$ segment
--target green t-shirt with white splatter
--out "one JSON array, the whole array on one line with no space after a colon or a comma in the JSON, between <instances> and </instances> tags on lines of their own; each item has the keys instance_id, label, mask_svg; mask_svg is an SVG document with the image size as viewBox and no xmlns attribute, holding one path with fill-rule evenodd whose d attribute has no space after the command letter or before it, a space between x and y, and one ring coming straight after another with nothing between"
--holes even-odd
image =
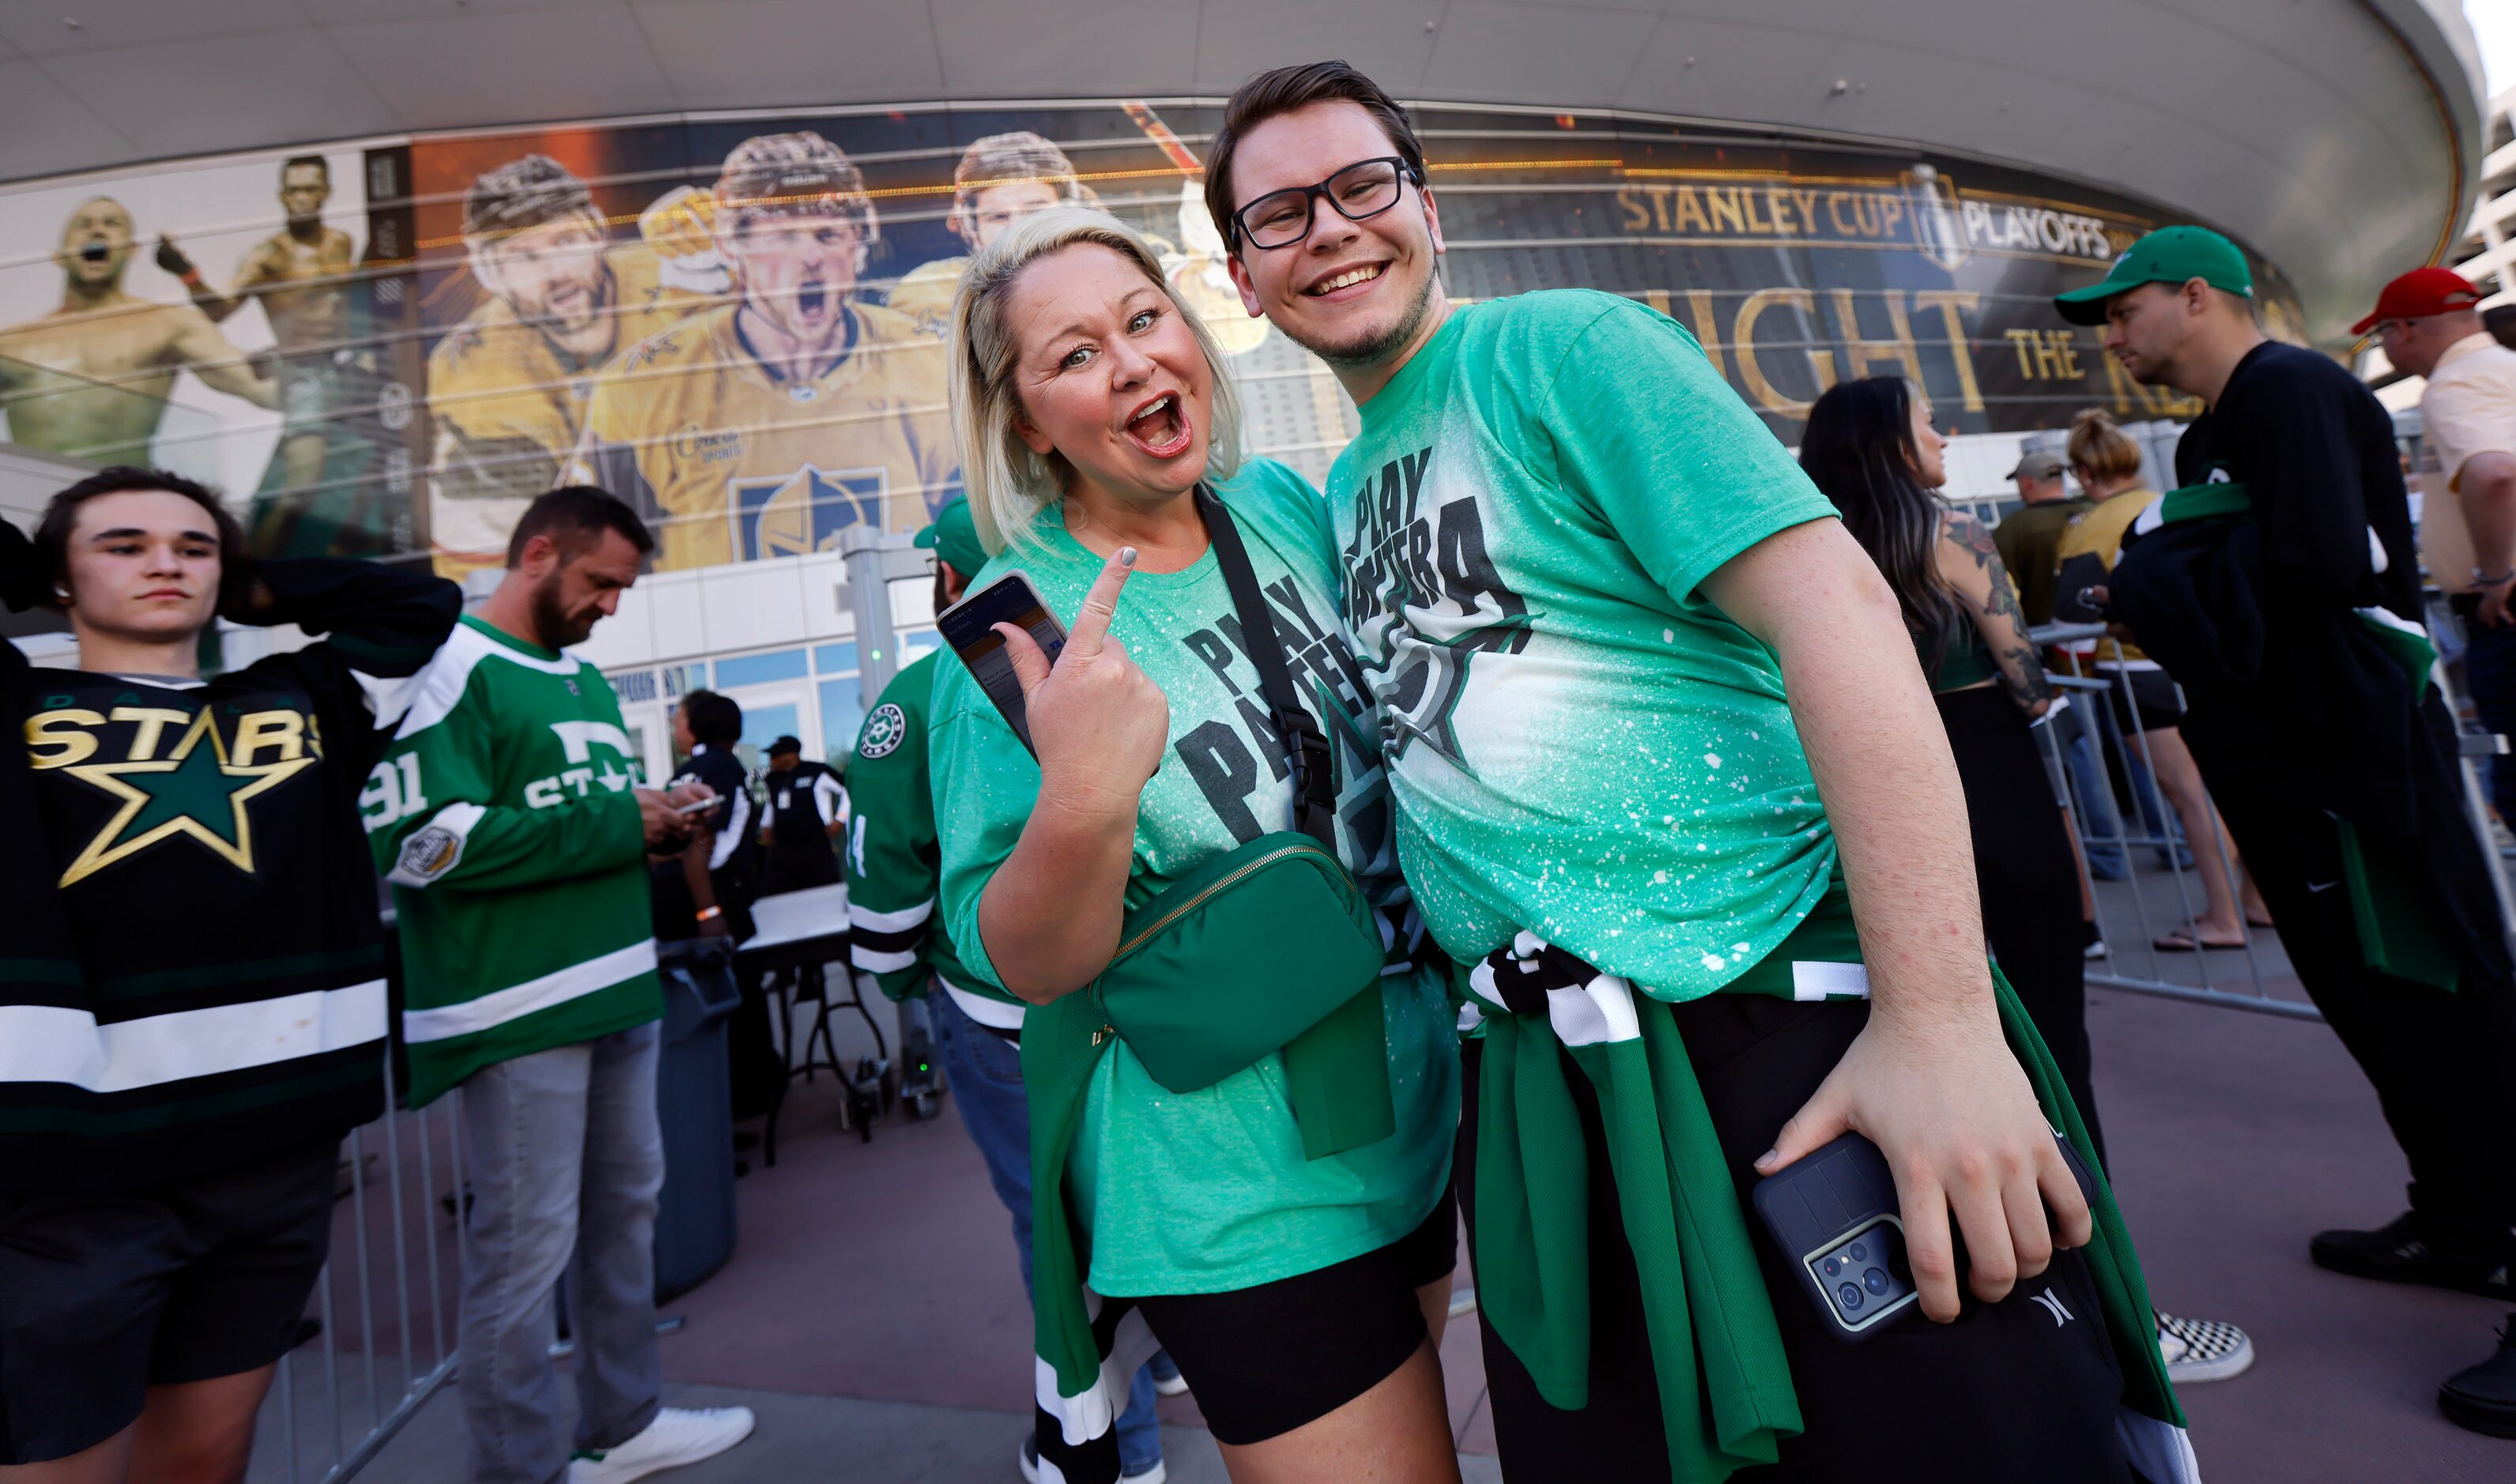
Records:
<instances>
[{"instance_id":1,"label":"green t-shirt with white splatter","mask_svg":"<svg viewBox=\"0 0 2516 1484\"><path fill-rule=\"evenodd\" d=\"M1363 433L1333 466L1326 494L1346 575L1347 609L1380 711L1405 873L1431 930L1453 957L1471 964L1526 928L1669 1001L1716 991L1777 946L1824 895L1836 853L1771 652L1697 592L1713 570L1770 534L1837 514L1675 322L1627 299L1572 290L1538 292L1459 309L1363 410Z\"/></svg>"}]
</instances>

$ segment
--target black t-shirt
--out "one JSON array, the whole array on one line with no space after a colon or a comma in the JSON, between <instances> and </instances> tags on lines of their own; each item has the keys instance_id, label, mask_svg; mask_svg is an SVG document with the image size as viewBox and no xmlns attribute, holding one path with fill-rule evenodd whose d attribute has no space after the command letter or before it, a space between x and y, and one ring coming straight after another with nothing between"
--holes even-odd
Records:
<instances>
[{"instance_id":1,"label":"black t-shirt","mask_svg":"<svg viewBox=\"0 0 2516 1484\"><path fill-rule=\"evenodd\" d=\"M2290 601L2355 607L2379 604L2415 623L2420 618L2418 567L2405 484L2390 416L2365 385L2328 356L2269 341L2241 359L2215 408L2191 424L2178 444L2175 463L2180 486L2231 480L2245 484L2262 539L2266 619L2277 626L2280 606ZM2376 573L2368 539L2371 528L2383 546L2388 569Z\"/></svg>"},{"instance_id":2,"label":"black t-shirt","mask_svg":"<svg viewBox=\"0 0 2516 1484\"><path fill-rule=\"evenodd\" d=\"M748 906L756 892L759 865L757 807L747 785L747 772L734 752L701 743L667 785L667 789L694 781L708 785L718 797L718 804L697 817L698 825L715 833L709 870L718 904L725 909L737 937L748 935ZM680 859L654 865L652 900L658 937L670 940L696 934L695 907Z\"/></svg>"},{"instance_id":3,"label":"black t-shirt","mask_svg":"<svg viewBox=\"0 0 2516 1484\"><path fill-rule=\"evenodd\" d=\"M827 834L828 826L847 817L847 795L837 772L825 764L808 760L781 773L773 768L763 778L766 795L764 823L774 832L768 856L777 866L836 866L836 842Z\"/></svg>"}]
</instances>

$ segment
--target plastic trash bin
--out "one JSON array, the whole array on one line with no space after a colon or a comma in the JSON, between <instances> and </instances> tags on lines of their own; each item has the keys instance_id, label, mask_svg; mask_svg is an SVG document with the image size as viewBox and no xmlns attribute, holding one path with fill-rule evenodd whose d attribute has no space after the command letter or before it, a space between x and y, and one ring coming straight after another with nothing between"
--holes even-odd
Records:
<instances>
[{"instance_id":1,"label":"plastic trash bin","mask_svg":"<svg viewBox=\"0 0 2516 1484\"><path fill-rule=\"evenodd\" d=\"M733 970L734 943L726 937L658 943L659 975L665 999L657 1095L666 1172L660 1196L654 1242L656 1300L663 1303L694 1289L726 1263L735 1241L736 1216L727 1022L740 1001Z\"/></svg>"}]
</instances>

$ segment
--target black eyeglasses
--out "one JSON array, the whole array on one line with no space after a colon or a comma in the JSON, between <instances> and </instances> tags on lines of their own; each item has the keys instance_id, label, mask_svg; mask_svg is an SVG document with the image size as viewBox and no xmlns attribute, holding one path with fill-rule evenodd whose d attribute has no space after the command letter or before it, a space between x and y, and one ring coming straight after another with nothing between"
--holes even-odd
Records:
<instances>
[{"instance_id":1,"label":"black eyeglasses","mask_svg":"<svg viewBox=\"0 0 2516 1484\"><path fill-rule=\"evenodd\" d=\"M1348 165L1319 184L1268 192L1233 215L1238 233L1260 250L1290 246L1307 238L1314 220L1314 200L1323 197L1346 220L1362 222L1389 210L1403 197L1402 184L1411 181L1421 189L1424 177L1404 159L1392 156L1369 159Z\"/></svg>"}]
</instances>

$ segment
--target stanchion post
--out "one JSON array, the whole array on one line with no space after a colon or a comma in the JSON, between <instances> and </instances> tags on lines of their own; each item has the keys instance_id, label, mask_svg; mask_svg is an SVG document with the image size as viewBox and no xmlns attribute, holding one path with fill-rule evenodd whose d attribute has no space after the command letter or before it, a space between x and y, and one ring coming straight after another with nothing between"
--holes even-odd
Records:
<instances>
[{"instance_id":1,"label":"stanchion post","mask_svg":"<svg viewBox=\"0 0 2516 1484\"><path fill-rule=\"evenodd\" d=\"M860 690L869 708L899 671L898 635L892 620L891 585L903 582L932 582L933 568L928 553L914 547L908 535L881 533L858 525L842 529L839 542L847 577L845 598L854 617L859 659ZM898 1046L904 1050L918 1043L915 1002L903 999L897 1007Z\"/></svg>"}]
</instances>

